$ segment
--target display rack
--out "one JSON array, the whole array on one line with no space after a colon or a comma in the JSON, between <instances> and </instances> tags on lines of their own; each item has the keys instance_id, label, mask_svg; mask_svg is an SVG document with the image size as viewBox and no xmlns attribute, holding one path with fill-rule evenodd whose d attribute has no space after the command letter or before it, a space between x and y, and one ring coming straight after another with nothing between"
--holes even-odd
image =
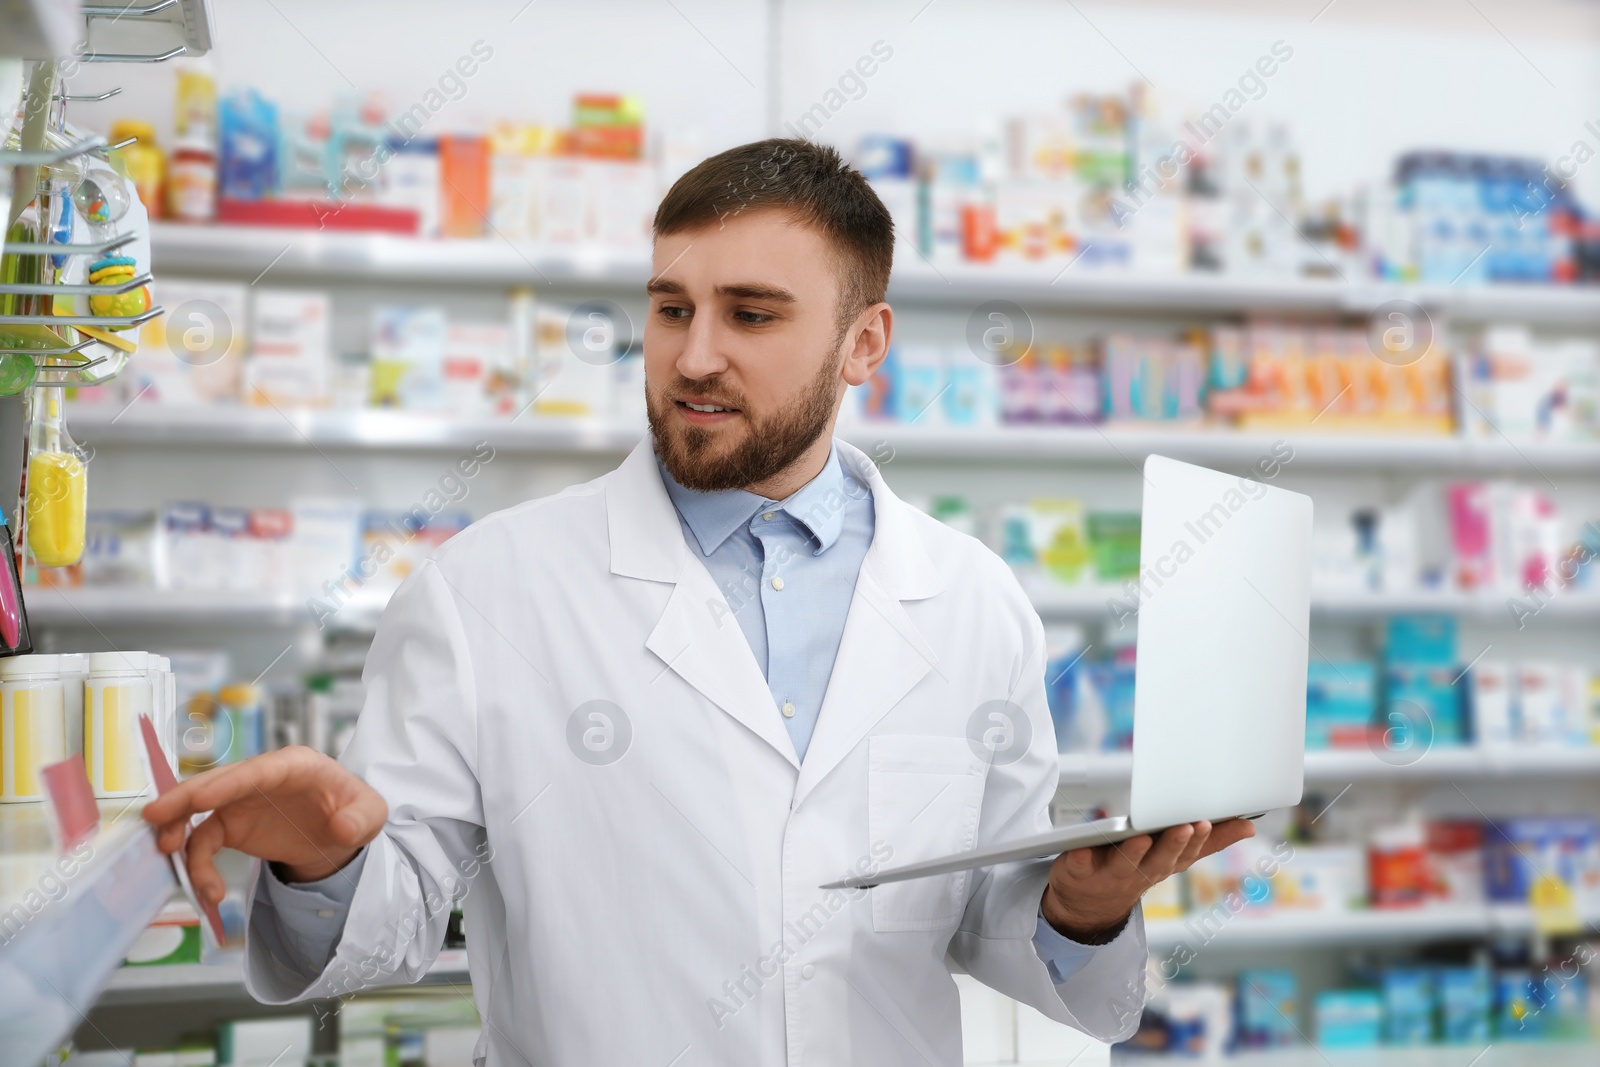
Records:
<instances>
[{"instance_id":1,"label":"display rack","mask_svg":"<svg viewBox=\"0 0 1600 1067\"><path fill-rule=\"evenodd\" d=\"M138 815L139 800L102 803L95 835L68 853L53 840L43 804L0 805L0 990L0 1057L5 1063L36 1064L83 1021L105 983L133 943L178 887L170 860L157 849L154 836ZM95 355L96 338L79 327L119 330L140 326L163 313L159 306L131 315L57 314L53 298L126 293L151 283L146 273L117 286L55 285L52 261L94 259L137 239L137 233L124 233L111 240L78 243L56 241L46 216L42 240L7 241L0 250L18 268L0 288L11 307L0 323L30 343L5 348L0 357L33 361L37 386L91 385L114 377L124 361ZM84 45L70 49L76 62L157 62L183 54L203 54L212 45L207 0L148 0L144 2L82 5ZM37 187L39 168L121 147L96 136L74 141L65 134L65 107L79 98L61 86L59 64L45 52L32 57L17 151L0 151L0 167L11 169L4 186L29 191ZM14 197L6 228L32 197ZM13 471L10 484L21 484L20 472Z\"/></svg>"}]
</instances>

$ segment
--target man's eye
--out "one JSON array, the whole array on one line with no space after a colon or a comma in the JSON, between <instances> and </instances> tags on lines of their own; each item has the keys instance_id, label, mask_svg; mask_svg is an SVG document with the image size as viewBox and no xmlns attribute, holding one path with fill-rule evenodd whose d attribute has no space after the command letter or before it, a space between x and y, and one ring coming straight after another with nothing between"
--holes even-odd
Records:
<instances>
[{"instance_id":1,"label":"man's eye","mask_svg":"<svg viewBox=\"0 0 1600 1067\"><path fill-rule=\"evenodd\" d=\"M773 316L758 312L750 311L739 311L734 314L739 321L748 324L758 325L772 321Z\"/></svg>"},{"instance_id":2,"label":"man's eye","mask_svg":"<svg viewBox=\"0 0 1600 1067\"><path fill-rule=\"evenodd\" d=\"M690 316L690 310L686 308L677 306L663 306L658 310L661 316L669 321L681 321Z\"/></svg>"}]
</instances>

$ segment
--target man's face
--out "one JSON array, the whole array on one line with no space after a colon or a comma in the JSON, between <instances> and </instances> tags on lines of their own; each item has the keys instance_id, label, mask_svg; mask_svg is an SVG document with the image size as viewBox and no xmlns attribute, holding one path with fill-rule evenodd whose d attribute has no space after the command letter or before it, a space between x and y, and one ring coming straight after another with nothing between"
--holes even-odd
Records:
<instances>
[{"instance_id":1,"label":"man's face","mask_svg":"<svg viewBox=\"0 0 1600 1067\"><path fill-rule=\"evenodd\" d=\"M647 402L656 451L679 484L704 491L747 487L770 479L796 462L817 439L830 431L842 389L839 273L835 254L820 234L774 209L741 214L700 229L658 238L654 247L649 315L643 336Z\"/></svg>"}]
</instances>

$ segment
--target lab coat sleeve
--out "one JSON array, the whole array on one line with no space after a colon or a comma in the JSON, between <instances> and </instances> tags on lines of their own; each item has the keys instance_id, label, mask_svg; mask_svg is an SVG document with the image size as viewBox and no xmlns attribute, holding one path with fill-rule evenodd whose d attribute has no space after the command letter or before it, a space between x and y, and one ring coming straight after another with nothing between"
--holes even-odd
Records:
<instances>
[{"instance_id":1,"label":"lab coat sleeve","mask_svg":"<svg viewBox=\"0 0 1600 1067\"><path fill-rule=\"evenodd\" d=\"M267 863L262 865L256 879L255 899L251 914L251 936L280 964L306 978L314 978L327 964L342 933L367 852L364 848L356 858L339 871L320 881L290 884L281 880Z\"/></svg>"},{"instance_id":2,"label":"lab coat sleeve","mask_svg":"<svg viewBox=\"0 0 1600 1067\"><path fill-rule=\"evenodd\" d=\"M410 983L422 978L442 947L449 914L488 859L477 772L476 690L471 656L453 589L437 563L430 561L418 568L394 594L378 626L363 675L367 696L354 735L340 761L385 797L388 822L365 851L347 917L330 960L311 978L276 958L253 915L247 916L246 983L250 993L265 1004L342 996L368 986ZM253 890L247 897L252 913L260 902Z\"/></svg>"},{"instance_id":3,"label":"lab coat sleeve","mask_svg":"<svg viewBox=\"0 0 1600 1067\"><path fill-rule=\"evenodd\" d=\"M1037 945L1041 899L1047 882L1050 859L1000 865L975 872L963 917L949 948L950 960L981 982L1101 1041L1124 1041L1136 1030L1144 1003L1146 949L1141 909L1136 908L1122 932L1106 945L1093 948L1058 985ZM1059 759L1045 695L1043 627L1030 611L1027 644L1020 659L1011 700L1023 712L1031 732L1027 750L1012 762L997 761L989 767L980 822L980 847L1043 832L1049 828L1049 804L1059 782Z\"/></svg>"}]
</instances>

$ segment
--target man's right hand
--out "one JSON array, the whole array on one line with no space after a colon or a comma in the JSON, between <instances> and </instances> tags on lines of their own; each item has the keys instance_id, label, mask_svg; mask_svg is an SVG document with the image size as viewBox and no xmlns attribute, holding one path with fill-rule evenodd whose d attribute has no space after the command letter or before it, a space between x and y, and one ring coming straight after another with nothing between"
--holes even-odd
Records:
<instances>
[{"instance_id":1,"label":"man's right hand","mask_svg":"<svg viewBox=\"0 0 1600 1067\"><path fill-rule=\"evenodd\" d=\"M297 745L196 774L145 806L143 818L158 828L158 844L163 852L173 852L184 844L184 832L193 814L212 812L188 837L187 860L190 879L199 898L217 903L226 889L213 861L217 851L226 846L281 865L290 882L321 880L345 866L377 835L386 820L387 808L382 796L338 762L310 748Z\"/></svg>"}]
</instances>

